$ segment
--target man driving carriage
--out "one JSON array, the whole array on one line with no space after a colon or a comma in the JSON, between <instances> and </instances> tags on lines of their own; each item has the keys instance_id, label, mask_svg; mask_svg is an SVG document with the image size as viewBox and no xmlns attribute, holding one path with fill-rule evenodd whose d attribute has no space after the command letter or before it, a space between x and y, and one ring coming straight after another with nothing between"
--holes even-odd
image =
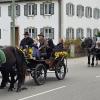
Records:
<instances>
[{"instance_id":1,"label":"man driving carriage","mask_svg":"<svg viewBox=\"0 0 100 100\"><path fill-rule=\"evenodd\" d=\"M27 47L25 46L32 47L33 43L34 43L32 38L30 36L29 38L29 33L27 32L24 33L24 38L22 39L20 43L20 47L21 49L25 49Z\"/></svg>"}]
</instances>

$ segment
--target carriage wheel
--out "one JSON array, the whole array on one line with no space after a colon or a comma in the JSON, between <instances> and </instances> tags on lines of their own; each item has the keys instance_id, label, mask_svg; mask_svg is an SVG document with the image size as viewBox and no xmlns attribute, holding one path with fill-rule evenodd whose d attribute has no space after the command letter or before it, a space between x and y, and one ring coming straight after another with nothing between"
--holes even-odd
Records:
<instances>
[{"instance_id":1,"label":"carriage wheel","mask_svg":"<svg viewBox=\"0 0 100 100\"><path fill-rule=\"evenodd\" d=\"M66 67L64 63L60 61L59 61L56 67L55 68L55 74L58 80L63 80L65 78L66 72Z\"/></svg>"},{"instance_id":2,"label":"carriage wheel","mask_svg":"<svg viewBox=\"0 0 100 100\"><path fill-rule=\"evenodd\" d=\"M42 64L37 64L36 68L35 69L34 75L34 79L37 85L41 85L44 84L46 79L47 73L45 66Z\"/></svg>"}]
</instances>

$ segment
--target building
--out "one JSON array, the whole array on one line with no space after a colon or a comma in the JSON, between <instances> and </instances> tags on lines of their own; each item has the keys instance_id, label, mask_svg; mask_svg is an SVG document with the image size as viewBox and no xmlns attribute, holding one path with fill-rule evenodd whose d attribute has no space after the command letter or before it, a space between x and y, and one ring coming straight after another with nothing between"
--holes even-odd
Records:
<instances>
[{"instance_id":1,"label":"building","mask_svg":"<svg viewBox=\"0 0 100 100\"><path fill-rule=\"evenodd\" d=\"M62 21L60 22L62 22L61 26L62 24L61 29L61 33L63 33L63 37L66 37L68 39L73 39L85 37L92 37L96 34L97 34L98 31L100 31L100 5L99 7L100 3L100 0L62 0L61 5Z\"/></svg>"},{"instance_id":2,"label":"building","mask_svg":"<svg viewBox=\"0 0 100 100\"><path fill-rule=\"evenodd\" d=\"M38 33L43 32L46 38L50 38L54 39L54 42L57 42L59 36L58 31L59 33L59 18L58 1L56 0L49 1L47 0L43 0L45 1L39 0L18 0L16 1L15 12L15 30L16 36L15 34L16 45L18 45L20 40L23 38L24 31L29 31L30 35L32 38L36 38L37 34L40 34ZM10 45L11 43L11 26L12 22L11 15L11 0L0 0L0 28L1 34L0 45Z\"/></svg>"},{"instance_id":3,"label":"building","mask_svg":"<svg viewBox=\"0 0 100 100\"><path fill-rule=\"evenodd\" d=\"M36 38L37 34L39 34L40 32L44 32L45 37L54 39L54 43L57 43L59 38L62 37L66 39L73 39L85 37L93 37L100 29L99 27L100 23L100 6L99 8L100 1L98 0L55 0L16 0L15 13L15 37L16 45L18 45L23 36L24 31L29 31L30 35L32 38ZM0 45L11 45L11 35L12 37L11 29L12 23L11 14L12 14L11 10L11 6L12 0L0 0Z\"/></svg>"}]
</instances>

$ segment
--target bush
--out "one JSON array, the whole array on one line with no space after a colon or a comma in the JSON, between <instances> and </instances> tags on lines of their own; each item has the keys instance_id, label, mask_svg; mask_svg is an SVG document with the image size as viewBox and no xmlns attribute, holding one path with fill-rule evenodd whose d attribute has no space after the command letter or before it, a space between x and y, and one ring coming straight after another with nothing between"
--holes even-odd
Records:
<instances>
[{"instance_id":1,"label":"bush","mask_svg":"<svg viewBox=\"0 0 100 100\"><path fill-rule=\"evenodd\" d=\"M66 40L64 43L64 47L68 50L69 56L70 54L70 45L73 44L75 45L75 57L84 56L85 54L84 50L81 48L81 40L79 39L75 39L77 40Z\"/></svg>"}]
</instances>

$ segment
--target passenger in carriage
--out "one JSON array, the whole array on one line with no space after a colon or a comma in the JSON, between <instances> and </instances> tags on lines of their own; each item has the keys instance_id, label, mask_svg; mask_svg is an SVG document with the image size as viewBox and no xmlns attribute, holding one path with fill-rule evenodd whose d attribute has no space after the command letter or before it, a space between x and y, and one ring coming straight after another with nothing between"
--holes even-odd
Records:
<instances>
[{"instance_id":1,"label":"passenger in carriage","mask_svg":"<svg viewBox=\"0 0 100 100\"><path fill-rule=\"evenodd\" d=\"M42 56L46 56L46 53L47 41L44 37L43 33L39 33L41 34L38 34L39 40L38 38L39 43L39 47L40 55Z\"/></svg>"},{"instance_id":2,"label":"passenger in carriage","mask_svg":"<svg viewBox=\"0 0 100 100\"><path fill-rule=\"evenodd\" d=\"M50 58L55 47L55 46L52 39L48 39L46 53L47 51L47 58Z\"/></svg>"},{"instance_id":3,"label":"passenger in carriage","mask_svg":"<svg viewBox=\"0 0 100 100\"><path fill-rule=\"evenodd\" d=\"M59 42L56 46L55 49L60 50L64 49L64 42L62 38L61 39L60 37Z\"/></svg>"}]
</instances>

